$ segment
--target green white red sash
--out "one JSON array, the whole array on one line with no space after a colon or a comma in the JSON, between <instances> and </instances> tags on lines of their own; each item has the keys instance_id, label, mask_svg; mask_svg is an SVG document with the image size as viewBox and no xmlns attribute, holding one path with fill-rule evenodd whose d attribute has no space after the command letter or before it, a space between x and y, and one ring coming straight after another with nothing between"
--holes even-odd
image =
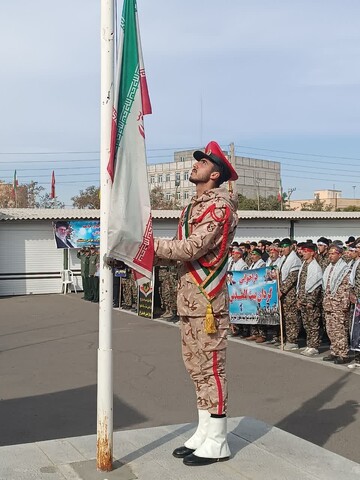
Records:
<instances>
[{"instance_id":1,"label":"green white red sash","mask_svg":"<svg viewBox=\"0 0 360 480\"><path fill-rule=\"evenodd\" d=\"M226 279L228 255L226 253L213 267L204 267L201 263L202 259L197 260L186 263L190 273L193 278L194 282L207 299L210 301L214 298L221 289ZM184 208L181 215L178 230L178 239L188 238L191 234L192 227L189 223L189 218L191 210L191 203L189 206ZM208 214L212 214L210 210Z\"/></svg>"}]
</instances>

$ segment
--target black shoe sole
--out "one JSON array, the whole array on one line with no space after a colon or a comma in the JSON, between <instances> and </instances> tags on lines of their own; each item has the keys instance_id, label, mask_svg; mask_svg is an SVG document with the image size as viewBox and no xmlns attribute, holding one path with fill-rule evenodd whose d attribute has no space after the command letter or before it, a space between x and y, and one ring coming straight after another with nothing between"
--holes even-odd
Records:
<instances>
[{"instance_id":1,"label":"black shoe sole","mask_svg":"<svg viewBox=\"0 0 360 480\"><path fill-rule=\"evenodd\" d=\"M191 454L183 459L183 461L184 465L189 466L203 466L210 465L215 463L222 462L226 461L230 459L230 457L218 458L210 458L198 457L195 455Z\"/></svg>"}]
</instances>

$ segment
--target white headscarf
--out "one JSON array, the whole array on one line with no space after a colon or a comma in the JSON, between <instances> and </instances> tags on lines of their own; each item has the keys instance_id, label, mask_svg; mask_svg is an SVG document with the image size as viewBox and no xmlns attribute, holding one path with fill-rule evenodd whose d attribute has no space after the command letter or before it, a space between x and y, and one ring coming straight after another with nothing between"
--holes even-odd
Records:
<instances>
[{"instance_id":1,"label":"white headscarf","mask_svg":"<svg viewBox=\"0 0 360 480\"><path fill-rule=\"evenodd\" d=\"M349 268L345 261L341 257L335 265L330 263L326 268L323 275L323 288L325 292L328 284L329 278L330 277L330 292L333 296L341 284L343 279L349 272ZM332 269L331 276L329 274Z\"/></svg>"},{"instance_id":2,"label":"white headscarf","mask_svg":"<svg viewBox=\"0 0 360 480\"><path fill-rule=\"evenodd\" d=\"M294 271L298 271L300 269L301 265L301 261L294 251L292 251L285 259L280 268L281 268L281 278L282 282L284 282L290 273Z\"/></svg>"},{"instance_id":3,"label":"white headscarf","mask_svg":"<svg viewBox=\"0 0 360 480\"><path fill-rule=\"evenodd\" d=\"M308 265L307 271L307 275L305 283L305 289L306 293L311 293L318 287L322 285L322 279L323 275L321 267L314 258ZM298 293L299 289L300 276L306 262L304 261L301 266L299 273L297 285L296 290Z\"/></svg>"}]
</instances>

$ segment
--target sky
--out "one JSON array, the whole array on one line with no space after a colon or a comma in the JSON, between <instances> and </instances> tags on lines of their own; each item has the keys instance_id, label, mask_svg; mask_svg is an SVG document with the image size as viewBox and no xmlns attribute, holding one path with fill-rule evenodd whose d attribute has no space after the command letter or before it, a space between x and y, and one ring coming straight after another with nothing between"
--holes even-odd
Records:
<instances>
[{"instance_id":1,"label":"sky","mask_svg":"<svg viewBox=\"0 0 360 480\"><path fill-rule=\"evenodd\" d=\"M172 161L174 151L203 147L211 140L216 140L225 150L233 141L237 155L281 161L283 189L295 188L292 199L312 199L314 190L337 188L347 198L360 197L360 2L355 0L228 0L221 2L214 0L138 0L138 5L143 52L153 113L145 118L148 162ZM100 104L100 0L64 0L60 2L13 0L2 4L0 20L0 180L11 181L16 168L19 184L34 180L50 191L51 171L55 170L58 197L68 206L72 205L71 198L90 185L99 185ZM123 5L120 0L118 8L120 14Z\"/></svg>"}]
</instances>

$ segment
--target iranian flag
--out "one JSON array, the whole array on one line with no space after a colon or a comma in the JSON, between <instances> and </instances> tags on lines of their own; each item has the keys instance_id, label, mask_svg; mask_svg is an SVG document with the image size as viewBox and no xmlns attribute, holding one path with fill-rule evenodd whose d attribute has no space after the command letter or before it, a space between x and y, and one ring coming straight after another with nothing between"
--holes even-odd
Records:
<instances>
[{"instance_id":1,"label":"iranian flag","mask_svg":"<svg viewBox=\"0 0 360 480\"><path fill-rule=\"evenodd\" d=\"M112 180L111 201L109 215L108 238L108 256L122 261L135 270L138 283L143 283L151 279L153 266L154 246L146 158L143 116L151 113L151 106L148 92L141 47L136 0L124 0L122 16L113 109L110 154L108 172Z\"/></svg>"}]
</instances>

